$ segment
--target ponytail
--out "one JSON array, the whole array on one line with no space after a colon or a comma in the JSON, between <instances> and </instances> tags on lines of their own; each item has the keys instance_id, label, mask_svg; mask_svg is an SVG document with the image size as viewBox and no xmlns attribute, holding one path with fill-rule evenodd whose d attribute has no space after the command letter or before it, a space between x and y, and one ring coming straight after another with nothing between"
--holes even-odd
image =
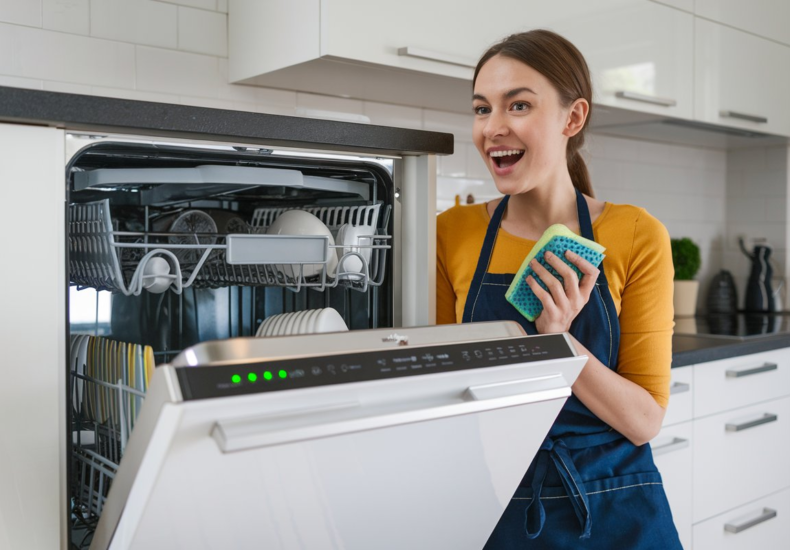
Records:
<instances>
[{"instance_id":1,"label":"ponytail","mask_svg":"<svg viewBox=\"0 0 790 550\"><path fill-rule=\"evenodd\" d=\"M573 184L576 189L584 194L594 198L594 194L589 173L584 159L578 150L579 143L575 143L573 138L569 141L567 155L567 166Z\"/></svg>"}]
</instances>

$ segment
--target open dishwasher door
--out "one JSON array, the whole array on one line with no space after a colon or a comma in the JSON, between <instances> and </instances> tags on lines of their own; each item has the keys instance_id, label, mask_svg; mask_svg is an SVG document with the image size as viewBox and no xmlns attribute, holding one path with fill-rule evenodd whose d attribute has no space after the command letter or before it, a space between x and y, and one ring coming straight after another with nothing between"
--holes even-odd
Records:
<instances>
[{"instance_id":1,"label":"open dishwasher door","mask_svg":"<svg viewBox=\"0 0 790 550\"><path fill-rule=\"evenodd\" d=\"M181 353L172 363L156 369L148 394L107 499L91 549L342 549L346 550L427 549L479 550L485 543L569 394L585 362L564 334L526 336L515 322L376 330L276 338L242 338L202 343Z\"/></svg>"}]
</instances>

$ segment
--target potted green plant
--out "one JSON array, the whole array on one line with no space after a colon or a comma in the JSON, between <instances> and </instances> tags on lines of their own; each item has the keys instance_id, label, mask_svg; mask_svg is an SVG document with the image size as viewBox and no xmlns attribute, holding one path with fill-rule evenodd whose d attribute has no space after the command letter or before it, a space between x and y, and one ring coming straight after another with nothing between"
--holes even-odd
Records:
<instances>
[{"instance_id":1,"label":"potted green plant","mask_svg":"<svg viewBox=\"0 0 790 550\"><path fill-rule=\"evenodd\" d=\"M675 317L685 317L694 316L696 308L699 282L694 279L701 265L701 259L699 247L688 237L676 239L671 239L671 245L674 270L674 297L673 301Z\"/></svg>"}]
</instances>

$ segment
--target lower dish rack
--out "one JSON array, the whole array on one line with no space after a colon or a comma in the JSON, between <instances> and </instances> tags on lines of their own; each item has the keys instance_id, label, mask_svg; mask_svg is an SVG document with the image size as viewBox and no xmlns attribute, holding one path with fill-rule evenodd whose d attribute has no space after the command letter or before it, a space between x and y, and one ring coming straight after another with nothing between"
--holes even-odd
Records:
<instances>
[{"instance_id":1,"label":"lower dish rack","mask_svg":"<svg viewBox=\"0 0 790 550\"><path fill-rule=\"evenodd\" d=\"M293 208L263 208L256 210L250 223L241 224L246 233L133 231L115 230L108 198L97 201L70 205L69 214L69 255L70 281L79 286L138 296L145 290L156 293L172 290L179 295L186 287L213 288L228 286L278 286L297 291L304 287L322 290L340 285L364 292L371 286L380 286L384 280L391 237L376 230L381 205L312 207L302 209L318 217L335 237L344 225L371 228L370 234L359 235L354 243L335 244L329 235L268 235L266 230L282 213ZM389 216L389 206L384 216Z\"/></svg>"}]
</instances>

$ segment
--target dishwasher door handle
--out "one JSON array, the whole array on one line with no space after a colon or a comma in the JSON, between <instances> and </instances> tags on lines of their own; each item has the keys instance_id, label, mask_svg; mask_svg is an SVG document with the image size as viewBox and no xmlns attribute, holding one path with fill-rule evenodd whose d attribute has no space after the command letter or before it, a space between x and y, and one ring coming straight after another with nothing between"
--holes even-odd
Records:
<instances>
[{"instance_id":1,"label":"dishwasher door handle","mask_svg":"<svg viewBox=\"0 0 790 550\"><path fill-rule=\"evenodd\" d=\"M331 437L425 421L436 420L556 399L568 399L572 390L560 374L552 375L470 387L466 390L463 400L454 399L450 404L375 414L375 409L366 415L364 406L352 406L345 404L308 410L295 411L293 415L283 414L217 421L212 429L211 434L221 451L225 453Z\"/></svg>"}]
</instances>

